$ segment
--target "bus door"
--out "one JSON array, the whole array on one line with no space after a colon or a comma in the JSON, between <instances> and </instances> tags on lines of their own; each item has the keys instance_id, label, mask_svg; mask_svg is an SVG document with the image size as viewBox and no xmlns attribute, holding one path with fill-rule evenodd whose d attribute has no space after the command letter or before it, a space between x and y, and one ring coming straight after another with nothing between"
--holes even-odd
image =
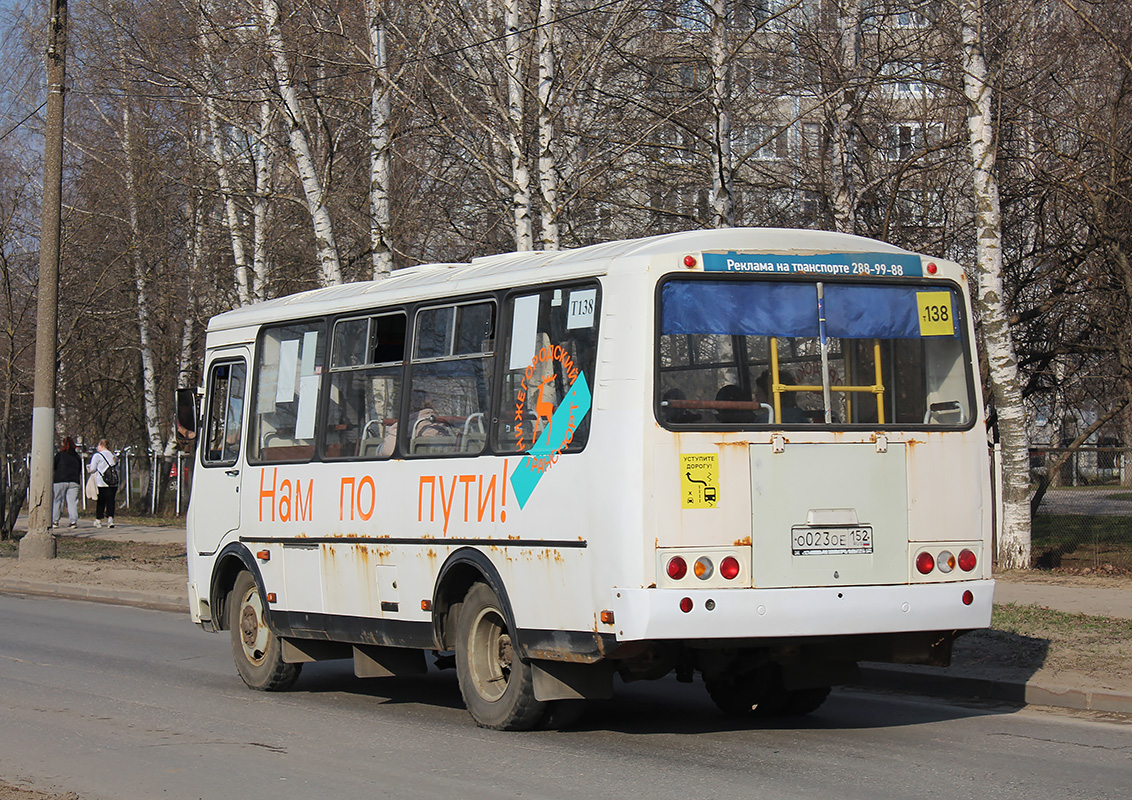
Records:
<instances>
[{"instance_id":1,"label":"bus door","mask_svg":"<svg viewBox=\"0 0 1132 800\"><path fill-rule=\"evenodd\" d=\"M199 553L213 553L223 537L240 526L240 488L241 472L244 466L243 450L249 350L245 347L230 348L214 353L207 369L206 395L199 448L201 467L195 479L193 494L197 501L194 505L194 548Z\"/></svg>"}]
</instances>

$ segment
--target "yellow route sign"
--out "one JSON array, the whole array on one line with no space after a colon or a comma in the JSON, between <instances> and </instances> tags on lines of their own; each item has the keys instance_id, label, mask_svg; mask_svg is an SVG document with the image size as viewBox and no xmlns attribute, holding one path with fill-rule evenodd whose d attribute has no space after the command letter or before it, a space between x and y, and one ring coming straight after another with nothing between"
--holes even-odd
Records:
<instances>
[{"instance_id":1,"label":"yellow route sign","mask_svg":"<svg viewBox=\"0 0 1132 800\"><path fill-rule=\"evenodd\" d=\"M920 336L950 336L954 334L954 322L951 304L951 293L944 291L939 292L916 292L920 332Z\"/></svg>"},{"instance_id":2,"label":"yellow route sign","mask_svg":"<svg viewBox=\"0 0 1132 800\"><path fill-rule=\"evenodd\" d=\"M715 508L719 500L719 470L717 453L705 454L681 454L681 488L683 508Z\"/></svg>"}]
</instances>

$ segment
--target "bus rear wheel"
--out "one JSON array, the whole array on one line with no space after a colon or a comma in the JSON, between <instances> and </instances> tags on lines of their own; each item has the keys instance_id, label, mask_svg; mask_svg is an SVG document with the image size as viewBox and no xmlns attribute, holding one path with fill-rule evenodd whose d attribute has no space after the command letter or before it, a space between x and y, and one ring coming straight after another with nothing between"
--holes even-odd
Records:
<instances>
[{"instance_id":1,"label":"bus rear wheel","mask_svg":"<svg viewBox=\"0 0 1132 800\"><path fill-rule=\"evenodd\" d=\"M499 730L528 730L538 726L547 712L547 704L535 699L532 670L529 664L524 663L515 650L515 638L498 597L485 583L475 583L468 591L461 606L457 620L456 664L460 690L469 712L480 727Z\"/></svg>"},{"instance_id":2,"label":"bus rear wheel","mask_svg":"<svg viewBox=\"0 0 1132 800\"><path fill-rule=\"evenodd\" d=\"M753 672L706 681L706 687L713 701L721 711L729 716L753 716L762 718L805 715L817 710L830 694L831 689L827 686L790 690L785 688L780 668L774 664L769 664Z\"/></svg>"},{"instance_id":3,"label":"bus rear wheel","mask_svg":"<svg viewBox=\"0 0 1132 800\"><path fill-rule=\"evenodd\" d=\"M301 664L290 664L283 661L281 642L266 624L264 603L251 573L243 570L237 577L227 603L229 627L233 654L238 673L248 687L263 691L283 691L294 685L301 670Z\"/></svg>"}]
</instances>

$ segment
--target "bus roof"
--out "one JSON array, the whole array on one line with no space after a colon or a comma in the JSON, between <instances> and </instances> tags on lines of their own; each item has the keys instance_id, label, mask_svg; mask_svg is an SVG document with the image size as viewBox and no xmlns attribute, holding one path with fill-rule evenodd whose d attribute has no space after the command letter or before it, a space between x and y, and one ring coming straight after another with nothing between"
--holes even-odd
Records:
<instances>
[{"instance_id":1,"label":"bus roof","mask_svg":"<svg viewBox=\"0 0 1132 800\"><path fill-rule=\"evenodd\" d=\"M910 251L873 239L834 232L797 229L763 228L726 228L673 233L632 240L612 241L569 250L515 252L475 258L471 262L426 264L395 270L388 278L343 284L285 296L219 314L210 320L209 331L229 330L287 319L298 319L430 298L442 291L445 295L477 292L554 280L563 280L645 268L644 262L653 257L668 254L673 255L673 269L679 269L683 255L715 251L806 254L869 252L910 254Z\"/></svg>"}]
</instances>

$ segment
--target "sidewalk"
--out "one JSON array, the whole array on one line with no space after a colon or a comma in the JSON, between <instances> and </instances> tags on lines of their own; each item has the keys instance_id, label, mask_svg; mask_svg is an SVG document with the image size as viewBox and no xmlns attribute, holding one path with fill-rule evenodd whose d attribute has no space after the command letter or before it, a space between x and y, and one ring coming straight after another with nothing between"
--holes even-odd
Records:
<instances>
[{"instance_id":1,"label":"sidewalk","mask_svg":"<svg viewBox=\"0 0 1132 800\"><path fill-rule=\"evenodd\" d=\"M1044 705L1080 710L1132 714L1132 685L1089 686L1087 676L1069 675L1022 674L1006 665L980 663L976 666L958 664L945 668L872 663L862 664L860 685L875 689L909 692L943 697L992 700L1014 704ZM69 573L62 579L24 567L15 559L0 559L0 593L33 594L139 606L181 613L187 611L183 576L117 570L125 576L102 571L96 577L76 573L65 565L55 565ZM1029 582L1016 576L996 582L995 604L1034 605L1059 611L1132 620L1132 584L1127 588L1067 585L1045 582ZM183 545L186 539L184 526L119 524L114 528L94 528L90 520L83 519L75 531L65 527L56 531L60 536L155 544ZM957 642L956 651L967 645L964 637ZM21 520L16 529L26 529L26 518Z\"/></svg>"}]
</instances>

